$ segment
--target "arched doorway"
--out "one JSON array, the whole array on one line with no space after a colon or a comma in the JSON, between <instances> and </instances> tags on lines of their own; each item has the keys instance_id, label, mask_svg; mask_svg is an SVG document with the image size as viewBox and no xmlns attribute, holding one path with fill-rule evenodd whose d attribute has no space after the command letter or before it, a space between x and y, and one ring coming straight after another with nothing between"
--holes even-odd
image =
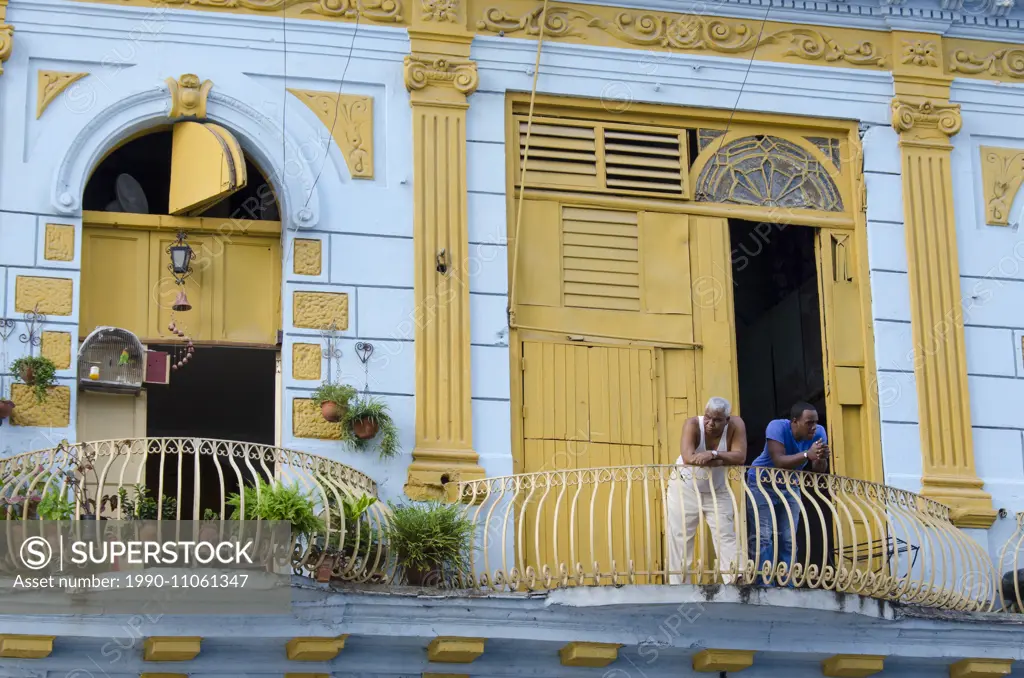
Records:
<instances>
[{"instance_id":1,"label":"arched doorway","mask_svg":"<svg viewBox=\"0 0 1024 678\"><path fill-rule=\"evenodd\" d=\"M169 354L169 383L148 383L138 396L84 390L78 398L78 436L81 441L149 437L200 437L276 445L280 438L279 336L281 325L281 229L279 201L272 185L227 129L210 123L182 122L131 137L107 153L94 169L83 192L83 227L80 334L84 338L98 327L118 327L134 333L150 351ZM179 286L172 271L169 249L182 236L193 252L191 271ZM190 309L174 308L181 291L187 296ZM147 464L146 477L152 486L158 466ZM178 364L188 353L188 339L195 350L184 364ZM216 479L216 471L202 474L204 482ZM193 485L192 476L181 478L186 489ZM165 482L177 473L165 471Z\"/></svg>"}]
</instances>

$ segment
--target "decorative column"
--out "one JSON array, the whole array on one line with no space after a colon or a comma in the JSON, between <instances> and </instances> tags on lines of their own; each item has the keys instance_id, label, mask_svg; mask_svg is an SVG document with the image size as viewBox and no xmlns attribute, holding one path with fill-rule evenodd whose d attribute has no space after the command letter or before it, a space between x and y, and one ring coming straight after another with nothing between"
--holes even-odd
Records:
<instances>
[{"instance_id":1,"label":"decorative column","mask_svg":"<svg viewBox=\"0 0 1024 678\"><path fill-rule=\"evenodd\" d=\"M485 474L472 447L472 414L468 261L469 257L466 150L466 121L467 99L479 85L476 64L468 59L473 34L466 30L464 13L458 0L422 0L420 7L414 7L409 32L413 54L405 57L405 83L409 91L412 111L414 206L416 401L416 442L404 492L414 500L443 498L445 482L483 478Z\"/></svg>"},{"instance_id":2,"label":"decorative column","mask_svg":"<svg viewBox=\"0 0 1024 678\"><path fill-rule=\"evenodd\" d=\"M899 55L894 66L895 96L892 104L893 126L900 136L906 241L907 245L914 358L923 464L922 494L952 507L954 522L960 527L988 528L996 518L991 499L975 471L966 362L963 313L954 212L950 138L961 129L960 105L949 103L951 78L944 75L941 36L894 31L894 54Z\"/></svg>"}]
</instances>

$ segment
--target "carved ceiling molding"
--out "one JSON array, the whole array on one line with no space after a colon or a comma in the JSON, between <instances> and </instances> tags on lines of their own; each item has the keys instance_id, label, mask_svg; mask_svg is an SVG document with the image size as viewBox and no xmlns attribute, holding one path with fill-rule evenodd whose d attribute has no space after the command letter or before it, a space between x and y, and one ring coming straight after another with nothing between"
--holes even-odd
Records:
<instances>
[{"instance_id":1,"label":"carved ceiling molding","mask_svg":"<svg viewBox=\"0 0 1024 678\"><path fill-rule=\"evenodd\" d=\"M169 78L165 79L171 98L171 105L169 117L173 119L181 117L192 117L202 119L207 117L207 99L214 82L210 80L201 81L196 74L184 74L177 79Z\"/></svg>"},{"instance_id":2,"label":"carved ceiling molding","mask_svg":"<svg viewBox=\"0 0 1024 678\"><path fill-rule=\"evenodd\" d=\"M38 70L37 75L37 102L36 119L40 118L48 106L68 87L78 80L90 74L83 72L78 73L72 72L64 72L44 70Z\"/></svg>"},{"instance_id":3,"label":"carved ceiling molding","mask_svg":"<svg viewBox=\"0 0 1024 678\"><path fill-rule=\"evenodd\" d=\"M1003 226L1009 225L1009 213L1015 198L1024 180L1024 149L1013 149L981 146L980 150L982 165L982 176L984 196L986 207L986 223L990 225Z\"/></svg>"},{"instance_id":4,"label":"carved ceiling molding","mask_svg":"<svg viewBox=\"0 0 1024 678\"><path fill-rule=\"evenodd\" d=\"M948 139L960 131L962 124L960 105L929 99L915 99L896 97L892 103L892 125L901 136L901 141L925 145L932 144L941 147L948 147Z\"/></svg>"},{"instance_id":5,"label":"carved ceiling molding","mask_svg":"<svg viewBox=\"0 0 1024 678\"><path fill-rule=\"evenodd\" d=\"M768 46L775 47L773 55L784 60L798 60L845 66L863 66L886 69L891 63L887 48L888 35L878 34L879 43L867 38L868 32L858 31L855 39L839 40L831 32L809 27L781 27L778 23L761 32L757 23L734 19L703 16L609 10L611 17L605 17L577 6L549 5L544 24L545 39L576 38L585 40L595 34L603 34L614 42L641 47L694 52L708 52L726 55L744 55ZM479 32L514 36L539 36L542 5L525 12L511 13L498 6L487 7L475 25Z\"/></svg>"},{"instance_id":6,"label":"carved ceiling molding","mask_svg":"<svg viewBox=\"0 0 1024 678\"><path fill-rule=\"evenodd\" d=\"M342 153L352 177L360 179L374 179L373 114L373 98L369 96L342 94L335 92L289 89L288 91L311 110L331 133L333 139Z\"/></svg>"}]
</instances>

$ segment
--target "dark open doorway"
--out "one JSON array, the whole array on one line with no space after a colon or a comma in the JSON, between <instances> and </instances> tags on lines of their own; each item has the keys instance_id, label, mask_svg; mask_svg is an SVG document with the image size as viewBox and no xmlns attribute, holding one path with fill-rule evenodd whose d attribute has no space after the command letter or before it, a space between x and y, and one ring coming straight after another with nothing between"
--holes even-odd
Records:
<instances>
[{"instance_id":1,"label":"dark open doorway","mask_svg":"<svg viewBox=\"0 0 1024 678\"><path fill-rule=\"evenodd\" d=\"M274 445L276 434L276 354L274 350L216 347L197 347L190 362L180 369L171 372L170 385L152 385L148 386L147 437L200 438ZM221 497L221 474L223 478L225 495L238 491L237 475L225 457L220 458L222 475L218 470L211 454L200 454L200 516L206 507L219 512ZM182 454L181 510L183 519L190 519L194 498L194 455ZM164 494L170 496L177 494L178 474L177 461L168 457L163 473ZM160 477L160 462L151 448L151 456L146 468L146 482L153 496L157 496ZM236 458L236 464L245 480L252 481L252 473L242 458ZM151 350L175 352L174 346L150 346Z\"/></svg>"},{"instance_id":2,"label":"dark open doorway","mask_svg":"<svg viewBox=\"0 0 1024 678\"><path fill-rule=\"evenodd\" d=\"M748 431L748 464L764 451L766 427L771 420L788 417L793 404L804 400L816 407L821 424L827 428L822 339L814 228L730 220L730 228L736 323L740 410ZM825 509L827 525L822 526L819 516L820 503L808 498L805 491L805 515L812 518L800 526L794 540L799 561L823 565L833 561L830 545L822 543L821 535L831 535L830 513Z\"/></svg>"}]
</instances>

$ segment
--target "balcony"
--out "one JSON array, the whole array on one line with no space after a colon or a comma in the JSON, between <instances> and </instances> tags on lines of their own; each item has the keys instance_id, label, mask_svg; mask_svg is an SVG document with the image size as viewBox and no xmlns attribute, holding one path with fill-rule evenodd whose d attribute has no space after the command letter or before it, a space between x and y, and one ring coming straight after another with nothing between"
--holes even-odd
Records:
<instances>
[{"instance_id":1,"label":"balcony","mask_svg":"<svg viewBox=\"0 0 1024 678\"><path fill-rule=\"evenodd\" d=\"M916 605L962 611L990 611L996 605L996 574L988 553L951 523L948 507L910 492L841 476L768 469L749 475L750 468L691 469L682 475L677 466L624 466L521 474L459 483L458 492L476 526L473 562L478 587L493 590L540 590L574 586L667 585L687 583L775 586L827 590ZM722 563L708 546L736 543L736 559ZM789 531L794 555L786 557L778 534ZM761 543L760 554L748 554L749 543ZM694 534L692 545L684 537Z\"/></svg>"},{"instance_id":2,"label":"balcony","mask_svg":"<svg viewBox=\"0 0 1024 678\"><path fill-rule=\"evenodd\" d=\"M259 498L278 493L291 503L289 510L307 514L309 529L300 534L293 526L290 573L327 579L326 562L331 580L379 583L387 581L387 556L381 536L387 509L377 501L377 485L371 478L339 462L303 452L251 443L197 438L146 438L63 444L51 449L25 453L0 460L0 520L6 520L8 541L15 519L194 521L212 527L241 514L246 520L279 519L273 506L265 509Z\"/></svg>"}]
</instances>

